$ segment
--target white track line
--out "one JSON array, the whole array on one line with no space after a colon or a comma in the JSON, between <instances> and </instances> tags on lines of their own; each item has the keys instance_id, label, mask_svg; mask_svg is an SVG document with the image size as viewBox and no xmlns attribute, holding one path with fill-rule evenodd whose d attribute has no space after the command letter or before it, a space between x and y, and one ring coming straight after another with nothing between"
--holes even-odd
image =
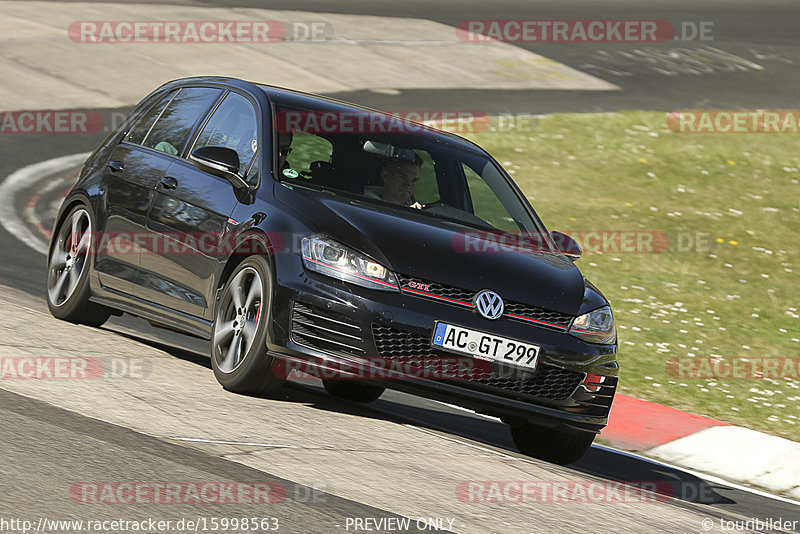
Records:
<instances>
[{"instance_id":1,"label":"white track line","mask_svg":"<svg viewBox=\"0 0 800 534\"><path fill-rule=\"evenodd\" d=\"M43 226L42 222L36 213L36 205L26 205L24 209L25 218L30 225L37 226ZM68 180L60 181L62 180L50 180L37 192L39 199L54 190L65 185ZM51 202L51 205L56 202L60 205L64 198L59 198Z\"/></svg>"},{"instance_id":2,"label":"white track line","mask_svg":"<svg viewBox=\"0 0 800 534\"><path fill-rule=\"evenodd\" d=\"M743 485L721 477L707 473L697 471L678 465L626 451L603 445L597 444L592 444L592 447L648 462L649 463L668 467L675 470L683 472L704 480L761 496L800 506L800 501L795 500L772 493Z\"/></svg>"},{"instance_id":3,"label":"white track line","mask_svg":"<svg viewBox=\"0 0 800 534\"><path fill-rule=\"evenodd\" d=\"M707 482L718 484L742 491L794 505L800 505L798 501L751 487L745 486L720 477L697 471L633 453L593 443L592 447L647 462L654 465L667 467L696 477ZM486 452L507 459L541 465L541 461L527 459L519 452L520 456L516 456L465 441L469 438L451 437L411 424L406 424L407 427L438 437L447 441L453 442ZM605 478L605 475L594 472L589 472L593 476Z\"/></svg>"},{"instance_id":4,"label":"white track line","mask_svg":"<svg viewBox=\"0 0 800 534\"><path fill-rule=\"evenodd\" d=\"M23 220L18 216L15 205L15 201L17 193L34 183L41 177L51 175L61 171L68 170L82 163L91 154L87 152L59 157L34 164L22 168L9 175L0 185L0 223L6 231L37 252L46 255L48 247L47 243L33 232Z\"/></svg>"},{"instance_id":5,"label":"white track line","mask_svg":"<svg viewBox=\"0 0 800 534\"><path fill-rule=\"evenodd\" d=\"M651 457L643 456L635 453L596 443L591 447L648 462L655 465L659 465L667 467L692 475L705 481L724 485L739 490L791 504L800 506L800 502L786 497L737 483L719 476L703 472L693 470L689 468L674 464ZM478 413L471 410L439 401L433 401L449 407L468 412L485 419L502 422L499 418ZM443 438L468 445L475 446L455 438ZM417 429L433 434L432 432L419 428ZM508 456L496 451L489 451L506 456ZM519 460L523 458L514 457L514 459Z\"/></svg>"}]
</instances>

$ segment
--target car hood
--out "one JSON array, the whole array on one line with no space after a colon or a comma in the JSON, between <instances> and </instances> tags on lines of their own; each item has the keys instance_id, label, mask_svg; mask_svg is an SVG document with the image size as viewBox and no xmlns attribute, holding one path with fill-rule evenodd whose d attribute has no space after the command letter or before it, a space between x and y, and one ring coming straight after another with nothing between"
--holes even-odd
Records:
<instances>
[{"instance_id":1,"label":"car hood","mask_svg":"<svg viewBox=\"0 0 800 534\"><path fill-rule=\"evenodd\" d=\"M473 234L477 231L456 223L401 208L305 189L276 186L276 196L323 234L372 257L396 273L423 281L440 283L476 292L483 289L495 290L504 300L514 301L575 315L583 302L585 288L583 275L572 261L559 253L537 253L511 250L507 247L479 246L464 247L465 231Z\"/></svg>"}]
</instances>

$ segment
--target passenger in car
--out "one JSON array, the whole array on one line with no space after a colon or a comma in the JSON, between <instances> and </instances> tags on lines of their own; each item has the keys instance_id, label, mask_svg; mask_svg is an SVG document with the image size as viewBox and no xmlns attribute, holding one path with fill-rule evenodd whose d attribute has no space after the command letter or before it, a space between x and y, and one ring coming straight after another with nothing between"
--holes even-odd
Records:
<instances>
[{"instance_id":1,"label":"passenger in car","mask_svg":"<svg viewBox=\"0 0 800 534\"><path fill-rule=\"evenodd\" d=\"M365 196L378 199L412 208L421 209L422 205L414 199L414 193L419 178L420 170L423 160L419 155L415 155L414 161L395 159L391 159L385 162L380 173L383 186L365 186L364 191Z\"/></svg>"},{"instance_id":2,"label":"passenger in car","mask_svg":"<svg viewBox=\"0 0 800 534\"><path fill-rule=\"evenodd\" d=\"M162 141L158 143L153 147L156 150L169 154L174 155L178 155L178 151L170 142Z\"/></svg>"}]
</instances>

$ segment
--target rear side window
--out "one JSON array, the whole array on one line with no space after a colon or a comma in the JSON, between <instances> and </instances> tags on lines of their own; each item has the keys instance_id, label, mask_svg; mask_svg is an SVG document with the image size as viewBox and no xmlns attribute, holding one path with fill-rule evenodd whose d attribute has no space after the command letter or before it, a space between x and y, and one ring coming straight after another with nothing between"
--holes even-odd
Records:
<instances>
[{"instance_id":1,"label":"rear side window","mask_svg":"<svg viewBox=\"0 0 800 534\"><path fill-rule=\"evenodd\" d=\"M142 143L144 146L170 154L177 155L180 151L198 120L204 116L219 96L221 90L213 88L196 87L194 88L182 88L162 112Z\"/></svg>"},{"instance_id":2,"label":"rear side window","mask_svg":"<svg viewBox=\"0 0 800 534\"><path fill-rule=\"evenodd\" d=\"M330 142L325 139L314 134L298 133L293 136L290 146L291 150L287 157L288 167L301 173L308 172L311 168L312 163L317 162L322 162L326 163L330 162L332 153L332 146Z\"/></svg>"},{"instance_id":3,"label":"rear side window","mask_svg":"<svg viewBox=\"0 0 800 534\"><path fill-rule=\"evenodd\" d=\"M167 105L175 95L177 91L172 91L167 93L160 98L142 115L127 135L126 141L137 144L142 144L145 138L158 117Z\"/></svg>"},{"instance_id":4,"label":"rear side window","mask_svg":"<svg viewBox=\"0 0 800 534\"><path fill-rule=\"evenodd\" d=\"M195 148L212 146L229 148L235 150L239 154L240 174L246 172L258 149L258 125L256 112L254 107L248 99L236 93L229 93L213 113L196 141Z\"/></svg>"}]
</instances>

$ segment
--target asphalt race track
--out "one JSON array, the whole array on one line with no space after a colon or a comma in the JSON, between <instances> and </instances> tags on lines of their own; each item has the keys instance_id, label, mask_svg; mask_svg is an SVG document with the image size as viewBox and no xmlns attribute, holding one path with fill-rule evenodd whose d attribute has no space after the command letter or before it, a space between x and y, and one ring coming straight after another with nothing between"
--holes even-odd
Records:
<instances>
[{"instance_id":1,"label":"asphalt race track","mask_svg":"<svg viewBox=\"0 0 800 534\"><path fill-rule=\"evenodd\" d=\"M80 481L254 481L274 483L287 489L286 501L256 513L280 518L280 532L354 532L346 518L412 518L410 532L422 531L414 522L420 517L454 518L450 532L572 532L585 529L609 532L702 532L708 517L717 531L720 519L744 521L754 517L800 518L797 503L597 445L576 465L564 468L526 458L516 451L505 424L436 402L392 392L366 407L332 399L314 382L291 383L279 399L246 398L223 392L213 379L205 342L151 327L141 320L127 316L110 320L102 329L84 334L97 342L96 351L123 350L131 357L139 353L153 375L132 385L111 383L94 392L84 384L68 387L0 382L0 518L89 518L99 520L139 517L188 518L254 515L253 508L221 504L160 506L92 506L77 502L67 490ZM424 17L452 26L464 19L540 18L714 20L714 42L647 45L520 44L524 48L619 86L617 91L404 90L394 94L370 91L336 93L336 97L383 109L481 109L500 112L610 111L624 109L670 110L695 108L796 109L800 44L796 31L800 4L789 1L640 2L629 0L571 2L510 0L427 3L423 1L371 2L271 1L269 8L400 17ZM0 283L8 288L10 306L44 328L30 346L79 351L83 330L54 327L44 314L45 257L41 250L61 196L74 179L78 165L62 165L12 184L1 182ZM651 481L667 484L676 491L657 504L599 504L448 508L456 496L429 491L443 474L434 464L457 466L447 448L476 465L501 463L520 480L619 482ZM92 150L106 135L102 132L79 135L0 134L0 181L29 166ZM701 72L686 52L654 53L652 49L692 49L708 46L738 58ZM295 438L273 449L249 442L270 443L272 427L279 436ZM265 7L255 0L213 2L228 7ZM127 108L100 109L108 125ZM453 480L470 480L469 476L451 472ZM180 4L209 6L211 2L175 2ZM348 427L359 440L348 442ZM134 415L143 406L148 417ZM420 445L442 447L429 452Z\"/></svg>"},{"instance_id":2,"label":"asphalt race track","mask_svg":"<svg viewBox=\"0 0 800 534\"><path fill-rule=\"evenodd\" d=\"M515 43L522 47L620 86L622 91L536 91L404 90L399 96L364 91L336 94L338 98L382 109L396 109L399 101L407 109L469 109L476 106L487 111L524 111L538 113L578 111L708 109L794 109L797 105L797 68L800 58L796 28L799 6L791 0L756 2L749 0L672 1L668 2L625 0L598 2L591 0L559 1L502 0L498 2L449 0L432 4L424 0L397 2L371 2L316 0L277 0L269 2L268 8L317 12L370 15L392 17L421 17L454 26L463 20L539 19L544 20L582 19L587 20L651 19L665 20L679 26L681 22L713 22L713 41L671 42L642 45L623 43ZM237 7L268 7L258 0L177 1L171 4ZM720 51L719 59L735 55L735 60L712 60L712 54L691 56L709 48ZM156 0L146 0L140 3L161 4Z\"/></svg>"}]
</instances>

